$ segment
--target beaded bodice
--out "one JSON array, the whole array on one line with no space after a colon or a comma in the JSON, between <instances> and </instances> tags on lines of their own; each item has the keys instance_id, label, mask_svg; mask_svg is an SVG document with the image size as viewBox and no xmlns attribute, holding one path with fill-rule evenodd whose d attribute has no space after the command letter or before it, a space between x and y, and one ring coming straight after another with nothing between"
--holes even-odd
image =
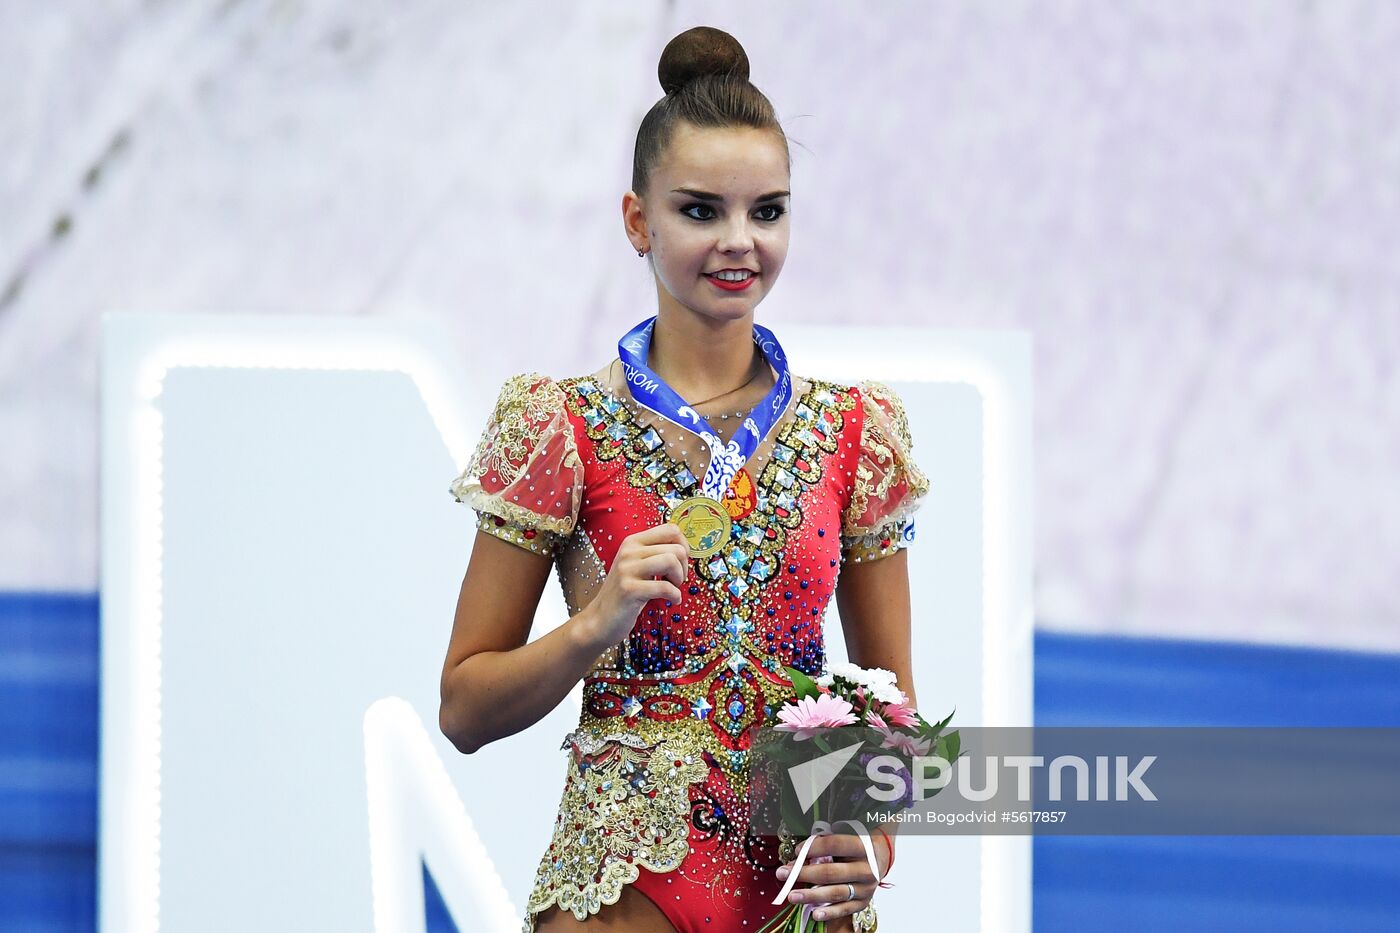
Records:
<instances>
[{"instance_id":1,"label":"beaded bodice","mask_svg":"<svg viewBox=\"0 0 1400 933\"><path fill-rule=\"evenodd\" d=\"M584 684L584 729L598 734L621 730L656 741L666 734L685 734L728 776L736 792L743 794L748 729L767 720L791 687L782 669L787 664L816 676L824 663L822 616L835 586L841 557L840 514L849 497L847 480L856 437L841 447L857 399L834 384L803 379L762 460L749 462L725 502L733 521L730 545L711 557L691 561L692 577L678 606L655 599L645 607L628 639L602 658ZM607 567L624 537L663 521L666 508L698 492L695 465L670 451L658 417L627 403L591 377L560 381L571 416L577 418L587 441L580 446L586 469L598 477L600 493L586 497L579 524L601 533L577 535L564 546L591 549Z\"/></svg>"}]
</instances>

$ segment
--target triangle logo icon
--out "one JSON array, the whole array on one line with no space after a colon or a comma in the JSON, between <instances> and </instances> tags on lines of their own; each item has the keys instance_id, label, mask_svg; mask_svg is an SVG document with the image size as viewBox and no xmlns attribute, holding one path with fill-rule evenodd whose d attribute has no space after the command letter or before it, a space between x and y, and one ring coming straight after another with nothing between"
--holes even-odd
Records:
<instances>
[{"instance_id":1,"label":"triangle logo icon","mask_svg":"<svg viewBox=\"0 0 1400 933\"><path fill-rule=\"evenodd\" d=\"M859 741L853 744L804 763L789 768L789 777L796 792L800 804L805 812L827 788L865 742Z\"/></svg>"}]
</instances>

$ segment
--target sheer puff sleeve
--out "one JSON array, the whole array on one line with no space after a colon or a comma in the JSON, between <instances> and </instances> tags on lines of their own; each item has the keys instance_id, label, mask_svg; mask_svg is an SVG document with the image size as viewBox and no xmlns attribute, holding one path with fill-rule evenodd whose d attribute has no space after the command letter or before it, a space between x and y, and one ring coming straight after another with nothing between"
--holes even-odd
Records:
<instances>
[{"instance_id":1,"label":"sheer puff sleeve","mask_svg":"<svg viewBox=\"0 0 1400 933\"><path fill-rule=\"evenodd\" d=\"M851 498L842 516L841 544L844 557L860 562L879 559L893 554L913 540L913 517L929 488L929 481L912 459L912 440L906 412L899 396L884 383L869 380L858 383L864 418Z\"/></svg>"},{"instance_id":2,"label":"sheer puff sleeve","mask_svg":"<svg viewBox=\"0 0 1400 933\"><path fill-rule=\"evenodd\" d=\"M477 511L479 529L535 553L553 557L575 526L584 489L584 469L577 448L575 435L567 416L563 391L549 376L528 372L511 376L504 384L470 462L448 488L455 499Z\"/></svg>"}]
</instances>

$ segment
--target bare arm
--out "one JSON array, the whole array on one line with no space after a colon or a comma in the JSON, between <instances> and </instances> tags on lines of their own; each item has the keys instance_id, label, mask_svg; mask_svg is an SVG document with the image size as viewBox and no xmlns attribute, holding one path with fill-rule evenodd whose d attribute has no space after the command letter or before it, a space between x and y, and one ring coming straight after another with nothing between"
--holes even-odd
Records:
<instances>
[{"instance_id":1,"label":"bare arm","mask_svg":"<svg viewBox=\"0 0 1400 933\"><path fill-rule=\"evenodd\" d=\"M550 559L478 531L459 597L441 683L440 729L461 752L470 754L490 742L522 731L548 714L592 668L600 654L626 636L645 602L655 596L680 601L680 586L686 573L684 539L675 525L663 525L625 538L606 581L593 601L554 630L534 641L528 641L533 618L553 564Z\"/></svg>"},{"instance_id":2,"label":"bare arm","mask_svg":"<svg viewBox=\"0 0 1400 933\"><path fill-rule=\"evenodd\" d=\"M493 740L517 733L542 718L563 699L606 647L590 635L583 611L535 642L528 641L535 611L552 568L552 560L478 531L461 588L441 682L440 728L459 750L469 754Z\"/></svg>"},{"instance_id":3,"label":"bare arm","mask_svg":"<svg viewBox=\"0 0 1400 933\"><path fill-rule=\"evenodd\" d=\"M907 552L901 549L894 554L871 561L848 561L841 569L835 593L849 660L862 667L881 667L894 673L899 687L909 698L911 705L918 708L912 673L911 614Z\"/></svg>"},{"instance_id":4,"label":"bare arm","mask_svg":"<svg viewBox=\"0 0 1400 933\"><path fill-rule=\"evenodd\" d=\"M873 561L846 562L838 578L836 596L849 660L858 666L883 668L895 674L898 687L908 696L910 705L918 709L912 671L911 612L907 551L901 548L896 553ZM888 859L899 824L880 824L874 828L892 838L889 853L882 844L875 848L882 875L888 869ZM851 849L845 856L864 864L863 850Z\"/></svg>"}]
</instances>

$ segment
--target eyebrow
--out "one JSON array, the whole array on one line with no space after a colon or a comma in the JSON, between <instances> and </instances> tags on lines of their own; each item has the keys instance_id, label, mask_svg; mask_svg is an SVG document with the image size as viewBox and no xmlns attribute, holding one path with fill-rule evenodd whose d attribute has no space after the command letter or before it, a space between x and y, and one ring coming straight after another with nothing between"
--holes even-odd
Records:
<instances>
[{"instance_id":1,"label":"eyebrow","mask_svg":"<svg viewBox=\"0 0 1400 933\"><path fill-rule=\"evenodd\" d=\"M673 193L682 193L703 201L722 201L725 199L720 195L695 189L682 187L673 189ZM755 199L755 203L772 200L791 195L789 190L780 190L765 194Z\"/></svg>"}]
</instances>

